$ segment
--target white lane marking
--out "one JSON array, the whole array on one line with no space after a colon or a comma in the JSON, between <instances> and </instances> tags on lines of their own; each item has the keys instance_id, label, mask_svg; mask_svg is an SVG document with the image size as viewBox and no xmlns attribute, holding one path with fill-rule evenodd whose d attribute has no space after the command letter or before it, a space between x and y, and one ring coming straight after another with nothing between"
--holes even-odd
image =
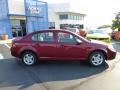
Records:
<instances>
[{"instance_id":1,"label":"white lane marking","mask_svg":"<svg viewBox=\"0 0 120 90\"><path fill-rule=\"evenodd\" d=\"M7 44L3 44L10 49L11 47Z\"/></svg>"},{"instance_id":2,"label":"white lane marking","mask_svg":"<svg viewBox=\"0 0 120 90\"><path fill-rule=\"evenodd\" d=\"M0 52L0 59L4 59L4 57Z\"/></svg>"}]
</instances>

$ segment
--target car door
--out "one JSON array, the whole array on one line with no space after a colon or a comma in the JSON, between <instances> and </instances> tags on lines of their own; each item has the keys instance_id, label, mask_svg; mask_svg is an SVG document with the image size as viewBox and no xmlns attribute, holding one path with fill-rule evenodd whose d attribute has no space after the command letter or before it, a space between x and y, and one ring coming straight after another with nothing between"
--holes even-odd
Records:
<instances>
[{"instance_id":1,"label":"car door","mask_svg":"<svg viewBox=\"0 0 120 90\"><path fill-rule=\"evenodd\" d=\"M32 37L33 40L36 39L37 36L37 41L35 41L35 46L38 53L40 57L41 58L45 57L43 58L47 57L45 58L50 57L55 57L55 53L56 47L54 36L54 32L39 32L41 33L34 34Z\"/></svg>"},{"instance_id":2,"label":"car door","mask_svg":"<svg viewBox=\"0 0 120 90\"><path fill-rule=\"evenodd\" d=\"M59 55L58 53L59 57L68 58L75 58L84 59L86 57L86 53L87 51L85 47L84 42L81 41L78 37L73 35L73 34L65 32L59 32L57 33L57 37L58 45L57 43L58 48L57 48ZM78 42L79 40L79 44Z\"/></svg>"}]
</instances>

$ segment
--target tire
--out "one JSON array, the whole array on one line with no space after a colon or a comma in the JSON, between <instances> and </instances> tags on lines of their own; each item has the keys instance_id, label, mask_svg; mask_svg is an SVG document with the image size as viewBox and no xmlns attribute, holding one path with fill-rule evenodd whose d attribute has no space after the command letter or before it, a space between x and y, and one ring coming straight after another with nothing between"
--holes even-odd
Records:
<instances>
[{"instance_id":1,"label":"tire","mask_svg":"<svg viewBox=\"0 0 120 90\"><path fill-rule=\"evenodd\" d=\"M22 61L25 65L30 66L34 65L36 63L37 59L36 55L32 52L31 51L27 51L23 53L22 56Z\"/></svg>"},{"instance_id":2,"label":"tire","mask_svg":"<svg viewBox=\"0 0 120 90\"><path fill-rule=\"evenodd\" d=\"M97 51L95 52L94 52L90 55L89 60L90 65L95 66L95 67L103 65L105 62L105 55L101 52Z\"/></svg>"}]
</instances>

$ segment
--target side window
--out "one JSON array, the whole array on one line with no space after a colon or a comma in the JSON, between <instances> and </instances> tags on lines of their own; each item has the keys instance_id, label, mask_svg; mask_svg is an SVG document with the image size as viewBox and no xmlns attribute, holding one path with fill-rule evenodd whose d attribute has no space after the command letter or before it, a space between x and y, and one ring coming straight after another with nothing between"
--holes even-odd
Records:
<instances>
[{"instance_id":1,"label":"side window","mask_svg":"<svg viewBox=\"0 0 120 90\"><path fill-rule=\"evenodd\" d=\"M61 32L59 32L58 35L58 42L73 43L76 43L76 39L72 34Z\"/></svg>"},{"instance_id":2,"label":"side window","mask_svg":"<svg viewBox=\"0 0 120 90\"><path fill-rule=\"evenodd\" d=\"M39 33L38 36L38 41L51 42L53 42L54 41L53 34L52 32L46 32L44 33Z\"/></svg>"},{"instance_id":3,"label":"side window","mask_svg":"<svg viewBox=\"0 0 120 90\"><path fill-rule=\"evenodd\" d=\"M54 41L53 34L52 32L42 32L44 33L39 33L32 36L32 40L34 41L38 41L49 42L53 42Z\"/></svg>"},{"instance_id":4,"label":"side window","mask_svg":"<svg viewBox=\"0 0 120 90\"><path fill-rule=\"evenodd\" d=\"M38 41L38 34L34 34L32 37L33 42L34 41Z\"/></svg>"}]
</instances>

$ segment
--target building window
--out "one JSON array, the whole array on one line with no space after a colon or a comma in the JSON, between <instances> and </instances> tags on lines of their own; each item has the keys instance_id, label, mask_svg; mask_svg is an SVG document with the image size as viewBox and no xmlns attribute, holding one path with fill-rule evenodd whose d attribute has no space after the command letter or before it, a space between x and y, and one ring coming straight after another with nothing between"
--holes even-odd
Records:
<instances>
[{"instance_id":1,"label":"building window","mask_svg":"<svg viewBox=\"0 0 120 90\"><path fill-rule=\"evenodd\" d=\"M68 15L66 14L62 15L59 15L59 19L62 19L60 20L64 19L68 19Z\"/></svg>"},{"instance_id":2,"label":"building window","mask_svg":"<svg viewBox=\"0 0 120 90\"><path fill-rule=\"evenodd\" d=\"M83 29L84 27L84 25L82 24L60 24L60 29L64 29L73 28Z\"/></svg>"},{"instance_id":3,"label":"building window","mask_svg":"<svg viewBox=\"0 0 120 90\"><path fill-rule=\"evenodd\" d=\"M78 16L78 20L84 20L84 16Z\"/></svg>"},{"instance_id":4,"label":"building window","mask_svg":"<svg viewBox=\"0 0 120 90\"><path fill-rule=\"evenodd\" d=\"M73 19L73 15L70 14L69 17L70 21L71 20Z\"/></svg>"},{"instance_id":5,"label":"building window","mask_svg":"<svg viewBox=\"0 0 120 90\"><path fill-rule=\"evenodd\" d=\"M71 15L71 20L74 20L74 15Z\"/></svg>"},{"instance_id":6,"label":"building window","mask_svg":"<svg viewBox=\"0 0 120 90\"><path fill-rule=\"evenodd\" d=\"M84 27L83 23L82 25L79 26L80 29L83 29Z\"/></svg>"},{"instance_id":7,"label":"building window","mask_svg":"<svg viewBox=\"0 0 120 90\"><path fill-rule=\"evenodd\" d=\"M59 15L59 19L61 20L65 19L74 20L84 20L84 16L83 15L79 15L67 14L62 14L64 15Z\"/></svg>"},{"instance_id":8,"label":"building window","mask_svg":"<svg viewBox=\"0 0 120 90\"><path fill-rule=\"evenodd\" d=\"M49 22L49 29L55 29L55 22Z\"/></svg>"},{"instance_id":9,"label":"building window","mask_svg":"<svg viewBox=\"0 0 120 90\"><path fill-rule=\"evenodd\" d=\"M60 29L67 29L69 27L68 24L60 24Z\"/></svg>"},{"instance_id":10,"label":"building window","mask_svg":"<svg viewBox=\"0 0 120 90\"><path fill-rule=\"evenodd\" d=\"M84 16L81 16L81 20L84 20Z\"/></svg>"}]
</instances>

